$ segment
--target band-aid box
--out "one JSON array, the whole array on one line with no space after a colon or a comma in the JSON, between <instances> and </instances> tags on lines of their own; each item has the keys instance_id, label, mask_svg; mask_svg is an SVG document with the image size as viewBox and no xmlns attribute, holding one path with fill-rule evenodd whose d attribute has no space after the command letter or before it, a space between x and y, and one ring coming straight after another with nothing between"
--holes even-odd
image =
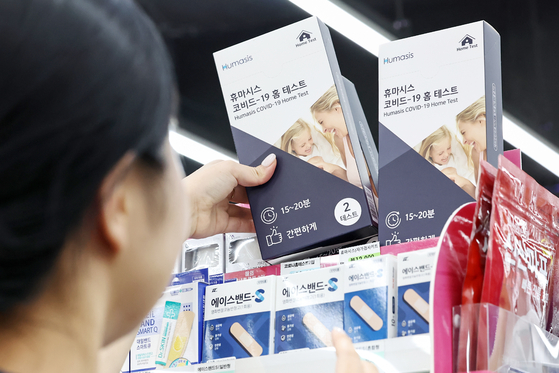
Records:
<instances>
[{"instance_id":1,"label":"band-aid box","mask_svg":"<svg viewBox=\"0 0 559 373\"><path fill-rule=\"evenodd\" d=\"M276 304L275 353L304 348L311 348L332 347L331 330L335 327L343 328L344 270L343 266L335 266L278 277Z\"/></svg>"},{"instance_id":2,"label":"band-aid box","mask_svg":"<svg viewBox=\"0 0 559 373\"><path fill-rule=\"evenodd\" d=\"M273 354L273 336L276 276L268 276L253 279L230 283L208 286L206 292L203 358L204 362L217 359L233 357L237 358L254 357Z\"/></svg>"},{"instance_id":3,"label":"band-aid box","mask_svg":"<svg viewBox=\"0 0 559 373\"><path fill-rule=\"evenodd\" d=\"M208 268L209 280L210 285L223 283L223 275L225 268L225 259L224 236L222 233L202 239L188 239L183 243L182 254L182 272L198 269Z\"/></svg>"},{"instance_id":4,"label":"band-aid box","mask_svg":"<svg viewBox=\"0 0 559 373\"><path fill-rule=\"evenodd\" d=\"M214 53L214 58L238 156L242 164L257 166L271 153L276 153L277 166L271 180L264 185L246 188L263 259L267 260L309 250L333 245L377 234L378 216L374 183L379 169L367 163L359 138L363 131L371 133L352 84L341 75L328 29L319 19L312 17ZM370 141L366 147L367 157L377 155L374 142Z\"/></svg>"},{"instance_id":5,"label":"band-aid box","mask_svg":"<svg viewBox=\"0 0 559 373\"><path fill-rule=\"evenodd\" d=\"M379 50L379 190L381 198L379 222L379 239L382 245L398 244L422 239L438 237L449 216L462 204L474 201L480 155L497 168L498 155L503 153L500 36L488 23L482 21L382 44Z\"/></svg>"},{"instance_id":6,"label":"band-aid box","mask_svg":"<svg viewBox=\"0 0 559 373\"><path fill-rule=\"evenodd\" d=\"M225 252L226 256L225 265L225 273L235 272L269 266L270 264L263 260L261 254L256 234L252 233L225 233Z\"/></svg>"},{"instance_id":7,"label":"band-aid box","mask_svg":"<svg viewBox=\"0 0 559 373\"><path fill-rule=\"evenodd\" d=\"M155 305L142 322L131 348L130 359L131 372L146 372L175 367L186 363L190 364L199 363L201 358L203 315L204 310L203 306L206 283L200 282L192 282L167 288Z\"/></svg>"},{"instance_id":8,"label":"band-aid box","mask_svg":"<svg viewBox=\"0 0 559 373\"><path fill-rule=\"evenodd\" d=\"M398 336L404 336L415 334L428 333L430 320L429 301L430 288L437 248L431 248L397 254L397 273L398 297L397 301L398 309Z\"/></svg>"},{"instance_id":9,"label":"band-aid box","mask_svg":"<svg viewBox=\"0 0 559 373\"><path fill-rule=\"evenodd\" d=\"M396 259L395 255L387 254L378 257L356 261L345 264L345 270L346 280L344 288L344 329L354 343L395 337L397 332L397 306Z\"/></svg>"}]
</instances>

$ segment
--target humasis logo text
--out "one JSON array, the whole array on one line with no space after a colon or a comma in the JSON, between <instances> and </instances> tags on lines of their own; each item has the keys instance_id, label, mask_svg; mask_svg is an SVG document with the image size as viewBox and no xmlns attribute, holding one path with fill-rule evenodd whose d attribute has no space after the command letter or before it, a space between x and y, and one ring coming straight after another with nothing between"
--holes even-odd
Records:
<instances>
[{"instance_id":1,"label":"humasis logo text","mask_svg":"<svg viewBox=\"0 0 559 373\"><path fill-rule=\"evenodd\" d=\"M384 64L391 63L393 63L408 59L412 59L414 56L415 55L411 52L409 52L409 53L398 56L393 57L389 58L388 57L384 58Z\"/></svg>"},{"instance_id":2,"label":"humasis logo text","mask_svg":"<svg viewBox=\"0 0 559 373\"><path fill-rule=\"evenodd\" d=\"M253 58L251 55L247 55L246 57L230 63L226 63L222 65L222 69L224 70L231 69L235 67L249 62L253 60Z\"/></svg>"}]
</instances>

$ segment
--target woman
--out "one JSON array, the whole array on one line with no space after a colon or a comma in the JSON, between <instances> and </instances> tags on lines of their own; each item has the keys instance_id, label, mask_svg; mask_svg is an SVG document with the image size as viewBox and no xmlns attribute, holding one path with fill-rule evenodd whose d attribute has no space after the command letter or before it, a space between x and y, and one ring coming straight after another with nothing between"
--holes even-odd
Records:
<instances>
[{"instance_id":1,"label":"woman","mask_svg":"<svg viewBox=\"0 0 559 373\"><path fill-rule=\"evenodd\" d=\"M0 156L0 289L0 371L6 373L43 372L96 372L99 349L135 329L164 289L182 241L188 237L204 237L218 232L254 230L249 211L229 202L247 202L244 187L262 184L270 178L276 166L275 155L269 155L260 166L253 168L230 162L214 162L181 181L181 171L167 141L168 125L176 106L172 67L163 43L153 24L130 0L15 0L0 2ZM349 365L358 361L341 332L339 340Z\"/></svg>"},{"instance_id":2,"label":"woman","mask_svg":"<svg viewBox=\"0 0 559 373\"><path fill-rule=\"evenodd\" d=\"M346 168L346 179L355 186L362 187L353 150L349 139L348 132L337 92L334 84L311 106L310 110L315 120L322 128L324 132L333 136L334 143L340 151L343 162Z\"/></svg>"},{"instance_id":3,"label":"woman","mask_svg":"<svg viewBox=\"0 0 559 373\"><path fill-rule=\"evenodd\" d=\"M457 128L463 139L463 143L470 148L469 155L469 161L473 165L475 178L477 180L479 173L479 165L480 155L485 160L487 159L486 144L486 119L485 96L483 96L465 109L456 116L456 120Z\"/></svg>"}]
</instances>

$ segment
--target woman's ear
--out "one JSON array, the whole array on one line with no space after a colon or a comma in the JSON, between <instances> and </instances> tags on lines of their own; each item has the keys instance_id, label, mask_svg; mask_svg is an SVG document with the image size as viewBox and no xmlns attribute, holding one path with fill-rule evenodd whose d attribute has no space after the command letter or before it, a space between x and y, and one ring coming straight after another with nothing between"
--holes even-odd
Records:
<instances>
[{"instance_id":1,"label":"woman's ear","mask_svg":"<svg viewBox=\"0 0 559 373\"><path fill-rule=\"evenodd\" d=\"M129 152L124 155L121 159L106 176L103 180L99 189L97 198L98 204L98 208L96 233L99 239L110 253L116 254L129 245L130 241L130 223L131 205L133 197L129 190L129 184L125 181L132 168L135 157L133 153Z\"/></svg>"}]
</instances>

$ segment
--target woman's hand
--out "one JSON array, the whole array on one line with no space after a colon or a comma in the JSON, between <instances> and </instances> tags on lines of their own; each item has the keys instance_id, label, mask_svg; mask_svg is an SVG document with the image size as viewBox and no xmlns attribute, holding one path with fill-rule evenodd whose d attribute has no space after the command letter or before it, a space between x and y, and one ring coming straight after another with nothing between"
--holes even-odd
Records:
<instances>
[{"instance_id":1,"label":"woman's hand","mask_svg":"<svg viewBox=\"0 0 559 373\"><path fill-rule=\"evenodd\" d=\"M184 179L183 184L190 201L191 217L190 223L191 227L189 238L201 238L220 233L231 232L254 232L254 226L250 210L230 203L248 203L245 187L261 185L269 180L273 174L277 163L275 155L272 153L265 158L260 166L256 167L245 166L232 161L215 161L204 166Z\"/></svg>"},{"instance_id":2,"label":"woman's hand","mask_svg":"<svg viewBox=\"0 0 559 373\"><path fill-rule=\"evenodd\" d=\"M369 362L362 360L354 348L351 340L344 331L338 328L334 328L332 332L332 338L333 344L336 350L337 359L336 368L336 373L378 373L378 370L375 365Z\"/></svg>"}]
</instances>

